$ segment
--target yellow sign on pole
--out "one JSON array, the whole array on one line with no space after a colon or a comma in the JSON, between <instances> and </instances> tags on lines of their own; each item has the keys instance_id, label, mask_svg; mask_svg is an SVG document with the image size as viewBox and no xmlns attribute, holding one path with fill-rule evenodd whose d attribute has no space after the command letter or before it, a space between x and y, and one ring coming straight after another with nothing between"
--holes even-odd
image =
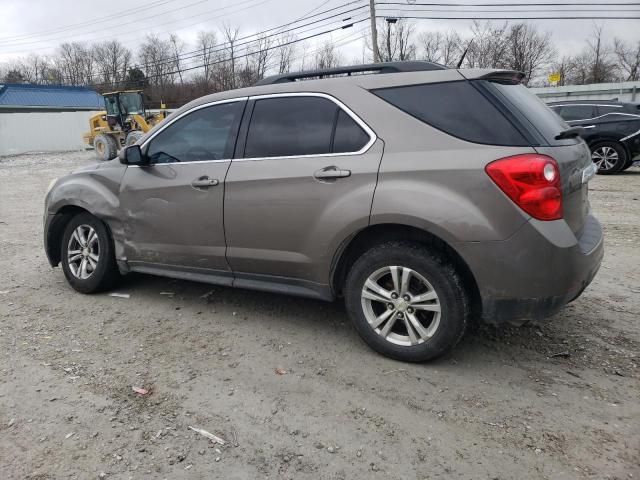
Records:
<instances>
[{"instance_id":1,"label":"yellow sign on pole","mask_svg":"<svg viewBox=\"0 0 640 480\"><path fill-rule=\"evenodd\" d=\"M561 74L559 73L553 73L548 76L549 83L556 84L561 80Z\"/></svg>"}]
</instances>

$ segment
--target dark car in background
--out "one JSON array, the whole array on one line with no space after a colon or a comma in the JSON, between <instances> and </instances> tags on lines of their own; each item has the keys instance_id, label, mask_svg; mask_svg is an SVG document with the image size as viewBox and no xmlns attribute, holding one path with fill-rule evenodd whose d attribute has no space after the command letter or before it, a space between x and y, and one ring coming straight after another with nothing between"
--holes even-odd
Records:
<instances>
[{"instance_id":1,"label":"dark car in background","mask_svg":"<svg viewBox=\"0 0 640 480\"><path fill-rule=\"evenodd\" d=\"M584 129L582 136L589 146L593 161L597 164L599 174L613 174L629 168L640 153L640 104L598 100L575 100L549 103L548 106L561 117L571 126L578 126Z\"/></svg>"}]
</instances>

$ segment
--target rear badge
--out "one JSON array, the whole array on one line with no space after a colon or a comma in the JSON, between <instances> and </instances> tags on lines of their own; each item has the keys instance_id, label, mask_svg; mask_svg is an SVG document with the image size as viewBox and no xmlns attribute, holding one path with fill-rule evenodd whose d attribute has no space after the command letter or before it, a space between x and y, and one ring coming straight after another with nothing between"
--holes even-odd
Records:
<instances>
[{"instance_id":1,"label":"rear badge","mask_svg":"<svg viewBox=\"0 0 640 480\"><path fill-rule=\"evenodd\" d=\"M597 169L596 165L592 162L588 167L584 168L582 172L582 184L584 184L588 182L596 175Z\"/></svg>"}]
</instances>

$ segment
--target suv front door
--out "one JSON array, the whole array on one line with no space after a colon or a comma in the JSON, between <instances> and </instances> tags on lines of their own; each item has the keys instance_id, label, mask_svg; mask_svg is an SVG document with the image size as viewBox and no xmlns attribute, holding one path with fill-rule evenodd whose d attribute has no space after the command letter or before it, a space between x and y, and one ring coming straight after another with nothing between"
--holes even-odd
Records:
<instances>
[{"instance_id":1,"label":"suv front door","mask_svg":"<svg viewBox=\"0 0 640 480\"><path fill-rule=\"evenodd\" d=\"M234 285L260 289L260 282L266 281L287 283L286 292L295 293L297 288L325 292L336 239L367 225L382 152L382 143L367 126L342 104L325 94L279 94L250 98L240 135L239 146L227 176L225 187L225 229L228 247L227 258L235 276Z\"/></svg>"},{"instance_id":2,"label":"suv front door","mask_svg":"<svg viewBox=\"0 0 640 480\"><path fill-rule=\"evenodd\" d=\"M222 283L231 284L231 274L225 258L225 243L223 221L224 180L232 157L238 129L246 101L236 100L197 107L173 120L143 145L143 153L151 160L148 166L129 166L126 170L121 187L120 198L125 220L125 252L129 265L136 271L159 273L163 270L184 271L188 278L198 279L198 275L219 275Z\"/></svg>"}]
</instances>

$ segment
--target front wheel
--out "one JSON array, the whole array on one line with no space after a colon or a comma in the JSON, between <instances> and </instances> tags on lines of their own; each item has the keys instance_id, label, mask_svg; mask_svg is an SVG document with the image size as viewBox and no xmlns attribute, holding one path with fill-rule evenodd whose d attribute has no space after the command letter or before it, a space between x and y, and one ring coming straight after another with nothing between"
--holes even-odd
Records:
<instances>
[{"instance_id":1,"label":"front wheel","mask_svg":"<svg viewBox=\"0 0 640 480\"><path fill-rule=\"evenodd\" d=\"M355 263L348 274L345 287L345 297L347 309L356 330L368 345L378 352L392 358L405 361L416 362L431 360L447 352L455 346L465 331L469 314L469 301L461 280L454 268L440 256L431 253L419 244L400 242L390 242L373 248L361 256Z\"/></svg>"},{"instance_id":2,"label":"front wheel","mask_svg":"<svg viewBox=\"0 0 640 480\"><path fill-rule=\"evenodd\" d=\"M611 141L605 141L603 142L599 142L591 146L592 159L598 169L598 174L604 174L604 175L617 173L623 169L627 162L627 153L624 147L619 143Z\"/></svg>"},{"instance_id":3,"label":"front wheel","mask_svg":"<svg viewBox=\"0 0 640 480\"><path fill-rule=\"evenodd\" d=\"M112 240L104 223L89 213L80 213L71 219L64 231L61 247L61 257L62 269L69 284L76 290L82 293L92 293L108 289L113 286L119 276Z\"/></svg>"}]
</instances>

